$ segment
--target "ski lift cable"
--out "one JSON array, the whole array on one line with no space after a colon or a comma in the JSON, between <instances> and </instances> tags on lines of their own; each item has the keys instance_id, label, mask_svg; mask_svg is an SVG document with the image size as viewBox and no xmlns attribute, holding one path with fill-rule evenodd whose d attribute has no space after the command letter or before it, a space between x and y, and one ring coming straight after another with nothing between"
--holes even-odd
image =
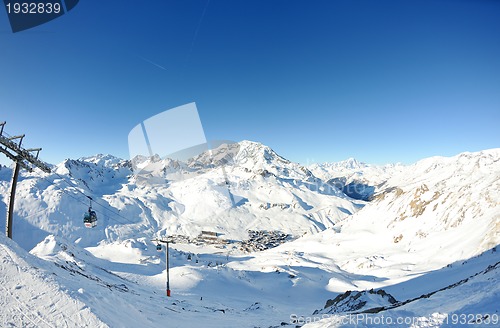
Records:
<instances>
[{"instance_id":1,"label":"ski lift cable","mask_svg":"<svg viewBox=\"0 0 500 328\"><path fill-rule=\"evenodd\" d=\"M126 217L122 215L117 212L114 211L94 200L92 201L97 205L101 207L105 210L116 216L117 216L132 224L133 224L137 223L132 221ZM103 213L101 212L101 214L105 214Z\"/></svg>"},{"instance_id":2,"label":"ski lift cable","mask_svg":"<svg viewBox=\"0 0 500 328\"><path fill-rule=\"evenodd\" d=\"M70 197L77 201L86 206L88 206L88 203L79 198L75 197L75 195L69 192L61 187L54 184L45 177L41 176L41 178L52 184L53 186L69 196ZM105 206L93 200L95 204L100 206L104 209L110 212L115 216L119 217L123 219L129 223L133 224L136 222L134 222L122 215L111 210ZM87 198L92 198L76 188L75 189L76 191L83 195ZM115 218L108 216L108 218L115 221L123 224L124 222ZM104 216L104 212L95 211L98 213ZM74 188L74 185L70 185L73 186Z\"/></svg>"},{"instance_id":3,"label":"ski lift cable","mask_svg":"<svg viewBox=\"0 0 500 328\"><path fill-rule=\"evenodd\" d=\"M59 186L58 186L49 180L45 177L41 176L40 178L44 179L46 181L51 184L56 188L65 193L70 197L79 202L85 205L87 205L87 203L86 203L80 199L76 197L75 196L75 195L71 193ZM79 192L83 194L80 190ZM84 195L86 196L85 193Z\"/></svg>"},{"instance_id":4,"label":"ski lift cable","mask_svg":"<svg viewBox=\"0 0 500 328\"><path fill-rule=\"evenodd\" d=\"M36 215L40 215L38 214L49 211L49 208L46 208L35 212L28 215L23 215L22 218L24 219L32 217Z\"/></svg>"},{"instance_id":5,"label":"ski lift cable","mask_svg":"<svg viewBox=\"0 0 500 328\"><path fill-rule=\"evenodd\" d=\"M53 174L57 175L60 179L70 186L76 189L74 189L74 190L79 193L93 201L97 204L98 204L98 202L84 192L79 189L77 184L73 183L73 181L69 180L63 176L56 172L53 172Z\"/></svg>"},{"instance_id":6,"label":"ski lift cable","mask_svg":"<svg viewBox=\"0 0 500 328\"><path fill-rule=\"evenodd\" d=\"M110 209L106 206L102 204L92 197L88 195L79 189L77 185L72 182L68 181L68 179L62 176L58 173L56 172L52 172L56 175L63 181L70 186L76 189L74 189L74 190L81 194L87 198L88 198L97 205L101 207L105 210L111 213L116 216L120 217L130 223L135 223L117 212ZM59 188L63 191L65 189Z\"/></svg>"},{"instance_id":7,"label":"ski lift cable","mask_svg":"<svg viewBox=\"0 0 500 328\"><path fill-rule=\"evenodd\" d=\"M88 203L79 198L75 197L75 195L62 188L61 187L54 184L53 185L53 186L69 196L70 197L74 199L76 201L86 206L88 206ZM50 183L52 182L50 181L44 177L40 177L43 179ZM80 193L81 193L87 197L87 196L80 191Z\"/></svg>"}]
</instances>

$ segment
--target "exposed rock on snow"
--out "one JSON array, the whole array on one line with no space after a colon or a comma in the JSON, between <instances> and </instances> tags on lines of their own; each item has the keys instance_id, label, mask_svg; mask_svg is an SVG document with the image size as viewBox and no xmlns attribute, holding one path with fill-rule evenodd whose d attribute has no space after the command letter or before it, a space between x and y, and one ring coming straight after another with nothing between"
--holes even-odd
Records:
<instances>
[{"instance_id":1,"label":"exposed rock on snow","mask_svg":"<svg viewBox=\"0 0 500 328\"><path fill-rule=\"evenodd\" d=\"M397 303L397 300L391 295L387 293L382 289L375 291L372 289L368 291L347 291L344 293L339 295L334 299L327 300L323 310L317 311L314 314L322 314L326 313L330 314L335 313L361 312L366 311L371 312L375 312L389 305Z\"/></svg>"}]
</instances>

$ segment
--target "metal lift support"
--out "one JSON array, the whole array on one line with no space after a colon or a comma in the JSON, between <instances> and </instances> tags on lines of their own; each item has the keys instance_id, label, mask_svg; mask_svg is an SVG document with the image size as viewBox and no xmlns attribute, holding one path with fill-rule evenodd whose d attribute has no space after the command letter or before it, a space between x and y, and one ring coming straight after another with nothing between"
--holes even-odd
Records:
<instances>
[{"instance_id":1,"label":"metal lift support","mask_svg":"<svg viewBox=\"0 0 500 328\"><path fill-rule=\"evenodd\" d=\"M169 272L169 245L170 243L174 243L172 239L167 237L168 238L164 238L160 239L156 238L150 241L156 242L157 244L162 243L166 244L166 272L167 276L166 287L166 292L168 297L172 296L171 295L170 285Z\"/></svg>"},{"instance_id":2,"label":"metal lift support","mask_svg":"<svg viewBox=\"0 0 500 328\"><path fill-rule=\"evenodd\" d=\"M10 197L6 223L6 234L8 238L12 239L12 230L15 195L18 177L20 168L23 168L31 172L33 171L33 166L37 167L46 173L50 173L51 169L45 163L38 159L41 148L24 149L21 145L25 134L11 137L6 136L3 134L6 121L0 123L0 152L4 153L9 158L16 164L13 172Z\"/></svg>"}]
</instances>

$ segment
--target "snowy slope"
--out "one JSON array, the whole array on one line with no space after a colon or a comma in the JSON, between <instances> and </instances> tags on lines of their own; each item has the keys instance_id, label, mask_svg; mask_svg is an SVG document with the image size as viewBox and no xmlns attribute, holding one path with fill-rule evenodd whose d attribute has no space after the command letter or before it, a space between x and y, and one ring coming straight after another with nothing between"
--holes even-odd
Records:
<instances>
[{"instance_id":1,"label":"snowy slope","mask_svg":"<svg viewBox=\"0 0 500 328\"><path fill-rule=\"evenodd\" d=\"M326 318L311 326L343 326L338 319L357 312L384 307L378 314L370 314L369 318L405 316L415 318L414 327L440 326L447 316L464 312L498 314L500 301L498 285L499 253L495 248L500 242L500 149L425 159L410 166L393 165L381 168L350 161L325 166L331 169L327 176L286 160L264 145L251 142L242 142L213 150L185 162L156 158L137 158L133 161L144 170L137 176L133 175L131 162L104 155L66 161L54 167L54 174L22 173L16 203L14 238L23 248L4 238L0 238L2 281L7 288L0 312L3 326L42 326L45 320L48 326L175 327L257 327L294 326ZM238 241L246 239L248 230L278 230L296 236L280 246L258 252L247 252ZM358 201L346 196L329 181L335 177L355 178L374 187L370 202ZM165 297L165 251L158 253L150 238L167 235L185 235L170 250L171 299ZM99 216L98 228L88 229L82 227L82 216L89 202L82 192L95 198L94 207ZM212 244L193 239L202 230L215 230L230 243ZM0 168L1 205L5 209L11 169ZM26 318L12 305L15 298L27 312L37 314ZM325 307L328 301L345 296L345 301L336 307ZM398 302L392 303L382 296L381 288ZM375 326L364 320L359 326Z\"/></svg>"},{"instance_id":2,"label":"snowy slope","mask_svg":"<svg viewBox=\"0 0 500 328\"><path fill-rule=\"evenodd\" d=\"M383 326L406 327L500 327L500 256L496 253L487 252L481 256L466 262L458 263L459 269L454 271L469 271L470 275L459 280L450 274L455 274L452 269L448 268L417 278L419 286L428 282L440 283L443 287L415 298L389 305L378 313L364 313L360 311L348 313L334 313L315 316L307 316L297 317L296 322L304 324L306 328L319 327L378 327ZM475 270L470 267L474 266Z\"/></svg>"},{"instance_id":3,"label":"snowy slope","mask_svg":"<svg viewBox=\"0 0 500 328\"><path fill-rule=\"evenodd\" d=\"M29 254L7 238L1 234L0 239L0 256L1 260L0 271L0 287L2 291L0 295L0 322L3 327L97 327L108 327L108 325L99 320L87 305L76 297L73 292L67 290L58 283L58 276L61 272L56 269L52 263L43 261L34 256Z\"/></svg>"}]
</instances>

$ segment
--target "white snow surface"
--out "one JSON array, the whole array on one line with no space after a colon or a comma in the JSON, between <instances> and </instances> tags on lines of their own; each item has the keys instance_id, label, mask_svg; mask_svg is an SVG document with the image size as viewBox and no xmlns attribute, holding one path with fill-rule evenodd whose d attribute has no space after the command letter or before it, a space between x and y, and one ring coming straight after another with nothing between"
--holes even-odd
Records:
<instances>
[{"instance_id":1,"label":"white snow surface","mask_svg":"<svg viewBox=\"0 0 500 328\"><path fill-rule=\"evenodd\" d=\"M360 163L355 160L304 167L285 159L265 145L244 141L202 154L186 162L155 158L136 158L134 164L144 170L137 176L131 171L132 163L106 154L66 161L53 167L53 174L22 172L18 185L14 217L13 241L0 236L0 281L3 291L0 297L0 327L275 327L279 326L330 327L427 327L456 326L474 316L475 325L500 326L499 252L500 234L500 149L425 159L409 166L395 165L377 166ZM286 243L262 251L244 252L238 242L247 239L247 230L280 231L291 236ZM369 201L351 199L329 182L333 178L361 182L374 189ZM180 241L170 245L170 286L172 297L165 296L165 249L157 253L152 238L182 234L190 243ZM324 308L326 302L348 291L370 291L374 293L361 293L360 300L366 304L356 311L348 307ZM6 213L12 169L0 167L0 213ZM97 228L84 229L82 219L89 202L85 195L91 196L99 219ZM228 243L211 244L193 241L204 230L214 231ZM375 293L382 289L398 302L392 305ZM384 307L377 313L359 313L377 307ZM5 229L5 219L0 219L0 228Z\"/></svg>"}]
</instances>

